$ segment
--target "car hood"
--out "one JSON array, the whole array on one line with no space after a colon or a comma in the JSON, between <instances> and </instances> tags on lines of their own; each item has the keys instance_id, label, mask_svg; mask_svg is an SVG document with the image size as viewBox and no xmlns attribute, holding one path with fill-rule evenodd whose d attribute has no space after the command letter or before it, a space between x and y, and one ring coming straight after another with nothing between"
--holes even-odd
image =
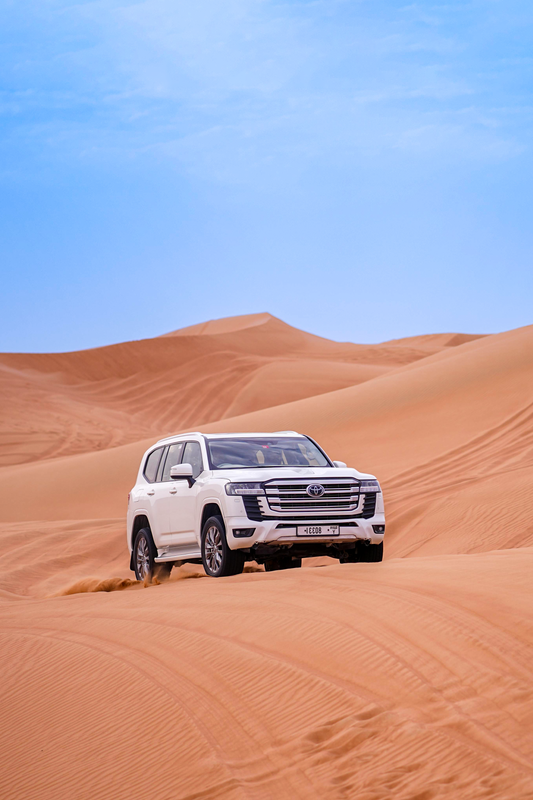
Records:
<instances>
[{"instance_id":1,"label":"car hood","mask_svg":"<svg viewBox=\"0 0 533 800\"><path fill-rule=\"evenodd\" d=\"M275 479L293 479L314 480L338 478L374 479L373 475L363 473L351 468L306 467L291 467L277 468L262 468L232 469L216 470L212 473L214 477L226 479L232 482L263 482Z\"/></svg>"}]
</instances>

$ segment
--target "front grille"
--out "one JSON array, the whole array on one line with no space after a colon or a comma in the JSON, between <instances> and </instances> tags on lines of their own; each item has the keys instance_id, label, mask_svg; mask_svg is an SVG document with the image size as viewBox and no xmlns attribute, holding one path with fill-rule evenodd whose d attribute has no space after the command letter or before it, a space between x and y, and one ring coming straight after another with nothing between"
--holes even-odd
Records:
<instances>
[{"instance_id":1,"label":"front grille","mask_svg":"<svg viewBox=\"0 0 533 800\"><path fill-rule=\"evenodd\" d=\"M364 502L363 509L361 516L366 519L373 517L375 514L377 493L369 493L364 496L365 498Z\"/></svg>"},{"instance_id":2,"label":"front grille","mask_svg":"<svg viewBox=\"0 0 533 800\"><path fill-rule=\"evenodd\" d=\"M304 491L311 482L279 481L265 484L266 496L243 496L244 509L249 520L256 521L280 519L280 515L295 522L307 522L311 521L337 523L348 521L357 518L371 519L375 514L377 496L375 492L365 494L362 508L358 510L359 498L358 483L350 479L343 481L338 479L334 481L315 481L326 487L326 493L320 498L311 498ZM276 512L269 515L269 510Z\"/></svg>"},{"instance_id":3,"label":"front grille","mask_svg":"<svg viewBox=\"0 0 533 800\"><path fill-rule=\"evenodd\" d=\"M264 484L267 504L269 509L277 514L292 515L299 512L315 515L331 514L355 512L359 503L359 482L350 478L345 479L337 478L338 479L308 480L297 480L293 479L272 481ZM313 484L319 484L326 490L321 497L312 497L307 494L307 487Z\"/></svg>"}]
</instances>

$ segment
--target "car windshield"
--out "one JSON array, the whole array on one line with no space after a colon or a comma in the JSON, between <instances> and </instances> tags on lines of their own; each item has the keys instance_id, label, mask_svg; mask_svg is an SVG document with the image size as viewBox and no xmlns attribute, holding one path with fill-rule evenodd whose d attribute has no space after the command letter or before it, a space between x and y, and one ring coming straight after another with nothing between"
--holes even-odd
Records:
<instances>
[{"instance_id":1,"label":"car windshield","mask_svg":"<svg viewBox=\"0 0 533 800\"><path fill-rule=\"evenodd\" d=\"M266 437L250 438L228 438L212 440L207 440L211 463L213 469L261 468L274 467L327 467L331 464L315 444L303 437Z\"/></svg>"}]
</instances>

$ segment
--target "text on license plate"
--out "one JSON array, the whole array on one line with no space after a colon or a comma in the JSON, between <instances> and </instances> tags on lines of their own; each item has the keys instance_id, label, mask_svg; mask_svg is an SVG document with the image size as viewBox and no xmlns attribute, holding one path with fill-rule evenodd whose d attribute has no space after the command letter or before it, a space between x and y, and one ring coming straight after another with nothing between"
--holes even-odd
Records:
<instances>
[{"instance_id":1,"label":"text on license plate","mask_svg":"<svg viewBox=\"0 0 533 800\"><path fill-rule=\"evenodd\" d=\"M339 525L319 525L317 526L299 526L297 529L297 536L334 536L339 535Z\"/></svg>"}]
</instances>

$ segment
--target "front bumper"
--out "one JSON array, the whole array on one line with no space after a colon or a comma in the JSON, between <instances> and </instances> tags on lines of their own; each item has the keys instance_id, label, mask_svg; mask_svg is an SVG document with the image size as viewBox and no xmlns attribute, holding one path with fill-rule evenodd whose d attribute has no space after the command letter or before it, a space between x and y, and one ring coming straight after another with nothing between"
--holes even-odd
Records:
<instances>
[{"instance_id":1,"label":"front bumper","mask_svg":"<svg viewBox=\"0 0 533 800\"><path fill-rule=\"evenodd\" d=\"M313 519L295 522L289 519L277 520L252 521L245 516L235 516L227 517L225 521L227 541L231 549L247 549L259 544L278 545L319 543L323 544L330 543L352 543L358 540L364 540L376 545L384 540L384 533L375 533L373 526L385 524L385 518L383 513L376 513L374 517L367 519L355 518L350 520L336 521L334 517ZM339 525L339 535L319 536L315 535L307 536L297 535L297 527L310 526L315 525ZM233 530L248 529L255 528L253 535L245 538L236 538L233 534Z\"/></svg>"}]
</instances>

